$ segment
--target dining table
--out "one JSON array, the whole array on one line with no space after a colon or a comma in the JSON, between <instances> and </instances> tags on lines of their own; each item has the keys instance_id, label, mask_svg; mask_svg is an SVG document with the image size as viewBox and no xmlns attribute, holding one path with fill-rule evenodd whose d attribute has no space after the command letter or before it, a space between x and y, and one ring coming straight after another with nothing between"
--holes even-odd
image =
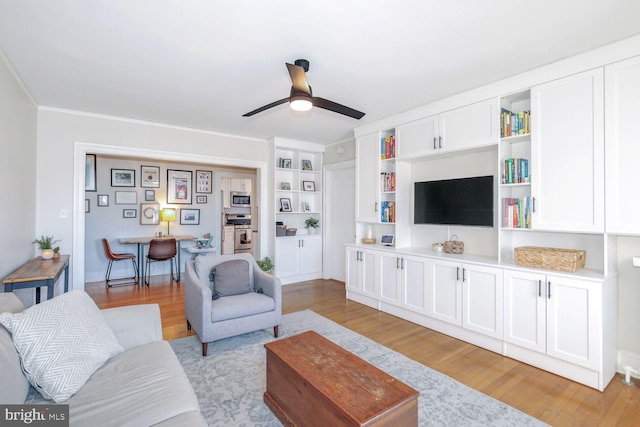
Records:
<instances>
[{"instance_id":1,"label":"dining table","mask_svg":"<svg viewBox=\"0 0 640 427\"><path fill-rule=\"evenodd\" d=\"M145 283L145 271L144 267L145 247L150 244L151 240L158 239L160 240L175 239L177 247L177 261L178 265L177 272L177 280L179 283L181 276L181 259L180 261L181 245L181 241L196 241L197 237L190 235L166 235L162 236L157 236L125 237L117 238L120 244L137 244L137 257L140 281L140 283Z\"/></svg>"}]
</instances>

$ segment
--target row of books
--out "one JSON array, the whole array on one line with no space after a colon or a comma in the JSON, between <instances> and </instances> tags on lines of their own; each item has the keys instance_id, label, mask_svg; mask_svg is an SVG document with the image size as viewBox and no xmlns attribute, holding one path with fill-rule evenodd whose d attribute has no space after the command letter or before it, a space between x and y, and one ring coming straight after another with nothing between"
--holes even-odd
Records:
<instances>
[{"instance_id":1,"label":"row of books","mask_svg":"<svg viewBox=\"0 0 640 427\"><path fill-rule=\"evenodd\" d=\"M395 223L395 202L389 201L383 201L381 204L381 222L386 223Z\"/></svg>"},{"instance_id":2,"label":"row of books","mask_svg":"<svg viewBox=\"0 0 640 427\"><path fill-rule=\"evenodd\" d=\"M380 152L382 160L394 158L396 157L396 142L395 135L389 135L391 136L381 137L381 150Z\"/></svg>"},{"instance_id":3,"label":"row of books","mask_svg":"<svg viewBox=\"0 0 640 427\"><path fill-rule=\"evenodd\" d=\"M523 111L516 113L510 111L503 108L501 112L500 121L501 119L501 137L503 138L516 135L526 134L530 133L530 111Z\"/></svg>"},{"instance_id":4,"label":"row of books","mask_svg":"<svg viewBox=\"0 0 640 427\"><path fill-rule=\"evenodd\" d=\"M514 158L503 159L501 166L501 184L527 183L531 182L530 181L528 163L528 159Z\"/></svg>"},{"instance_id":5,"label":"row of books","mask_svg":"<svg viewBox=\"0 0 640 427\"><path fill-rule=\"evenodd\" d=\"M528 196L523 198L502 198L502 227L507 228L531 228L531 197Z\"/></svg>"},{"instance_id":6,"label":"row of books","mask_svg":"<svg viewBox=\"0 0 640 427\"><path fill-rule=\"evenodd\" d=\"M381 172L380 176L381 180L381 192L391 192L396 191L396 176L395 172Z\"/></svg>"}]
</instances>

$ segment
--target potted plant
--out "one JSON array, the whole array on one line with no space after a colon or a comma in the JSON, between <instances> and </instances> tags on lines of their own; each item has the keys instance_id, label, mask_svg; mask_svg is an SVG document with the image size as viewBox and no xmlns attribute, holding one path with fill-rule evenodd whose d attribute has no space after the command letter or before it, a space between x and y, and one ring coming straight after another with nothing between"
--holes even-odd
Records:
<instances>
[{"instance_id":1,"label":"potted plant","mask_svg":"<svg viewBox=\"0 0 640 427\"><path fill-rule=\"evenodd\" d=\"M317 230L319 226L319 222L318 218L310 217L305 220L305 225L307 229L309 234L316 234Z\"/></svg>"},{"instance_id":2,"label":"potted plant","mask_svg":"<svg viewBox=\"0 0 640 427\"><path fill-rule=\"evenodd\" d=\"M43 259L52 259L54 256L54 251L53 244L60 240L53 240L53 236L46 236L42 235L40 239L36 239L31 243L37 243L39 248L41 251L41 255ZM59 251L59 247L55 248Z\"/></svg>"},{"instance_id":3,"label":"potted plant","mask_svg":"<svg viewBox=\"0 0 640 427\"><path fill-rule=\"evenodd\" d=\"M268 273L271 273L274 267L274 265L272 261L269 257L266 257L261 260L258 260L257 263L262 270Z\"/></svg>"},{"instance_id":4,"label":"potted plant","mask_svg":"<svg viewBox=\"0 0 640 427\"><path fill-rule=\"evenodd\" d=\"M53 255L53 259L59 259L60 257L60 248L61 247L57 246L53 249L54 254Z\"/></svg>"}]
</instances>

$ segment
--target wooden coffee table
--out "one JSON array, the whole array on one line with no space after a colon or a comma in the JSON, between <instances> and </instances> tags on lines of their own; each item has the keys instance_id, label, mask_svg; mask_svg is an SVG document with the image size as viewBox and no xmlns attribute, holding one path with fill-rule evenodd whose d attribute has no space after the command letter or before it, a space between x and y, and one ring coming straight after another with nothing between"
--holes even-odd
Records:
<instances>
[{"instance_id":1,"label":"wooden coffee table","mask_svg":"<svg viewBox=\"0 0 640 427\"><path fill-rule=\"evenodd\" d=\"M313 331L308 332L266 344L267 356L267 389L264 395L264 401L280 421L287 426L417 426L417 405L419 393L415 390Z\"/></svg>"}]
</instances>

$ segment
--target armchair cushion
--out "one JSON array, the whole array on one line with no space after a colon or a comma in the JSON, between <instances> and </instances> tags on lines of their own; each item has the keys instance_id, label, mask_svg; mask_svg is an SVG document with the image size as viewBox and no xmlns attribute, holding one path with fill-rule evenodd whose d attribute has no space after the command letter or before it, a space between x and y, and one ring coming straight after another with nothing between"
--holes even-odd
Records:
<instances>
[{"instance_id":1,"label":"armchair cushion","mask_svg":"<svg viewBox=\"0 0 640 427\"><path fill-rule=\"evenodd\" d=\"M24 372L30 383L40 392L43 397L59 403L65 401L80 389L96 370L112 357L124 350L107 324L102 314L91 298L84 291L74 290L29 308L21 313L0 313L0 321L12 335L13 342L19 355Z\"/></svg>"},{"instance_id":2,"label":"armchair cushion","mask_svg":"<svg viewBox=\"0 0 640 427\"><path fill-rule=\"evenodd\" d=\"M248 293L253 291L251 280L249 273L251 267L248 261L240 259L235 259L220 263L212 269L214 279L213 284L213 299L217 299L216 297L223 297L243 294Z\"/></svg>"},{"instance_id":3,"label":"armchair cushion","mask_svg":"<svg viewBox=\"0 0 640 427\"><path fill-rule=\"evenodd\" d=\"M254 292L250 292L244 294L229 296L218 300L212 301L211 322L216 322L249 316L274 310L275 304L273 298Z\"/></svg>"}]
</instances>

